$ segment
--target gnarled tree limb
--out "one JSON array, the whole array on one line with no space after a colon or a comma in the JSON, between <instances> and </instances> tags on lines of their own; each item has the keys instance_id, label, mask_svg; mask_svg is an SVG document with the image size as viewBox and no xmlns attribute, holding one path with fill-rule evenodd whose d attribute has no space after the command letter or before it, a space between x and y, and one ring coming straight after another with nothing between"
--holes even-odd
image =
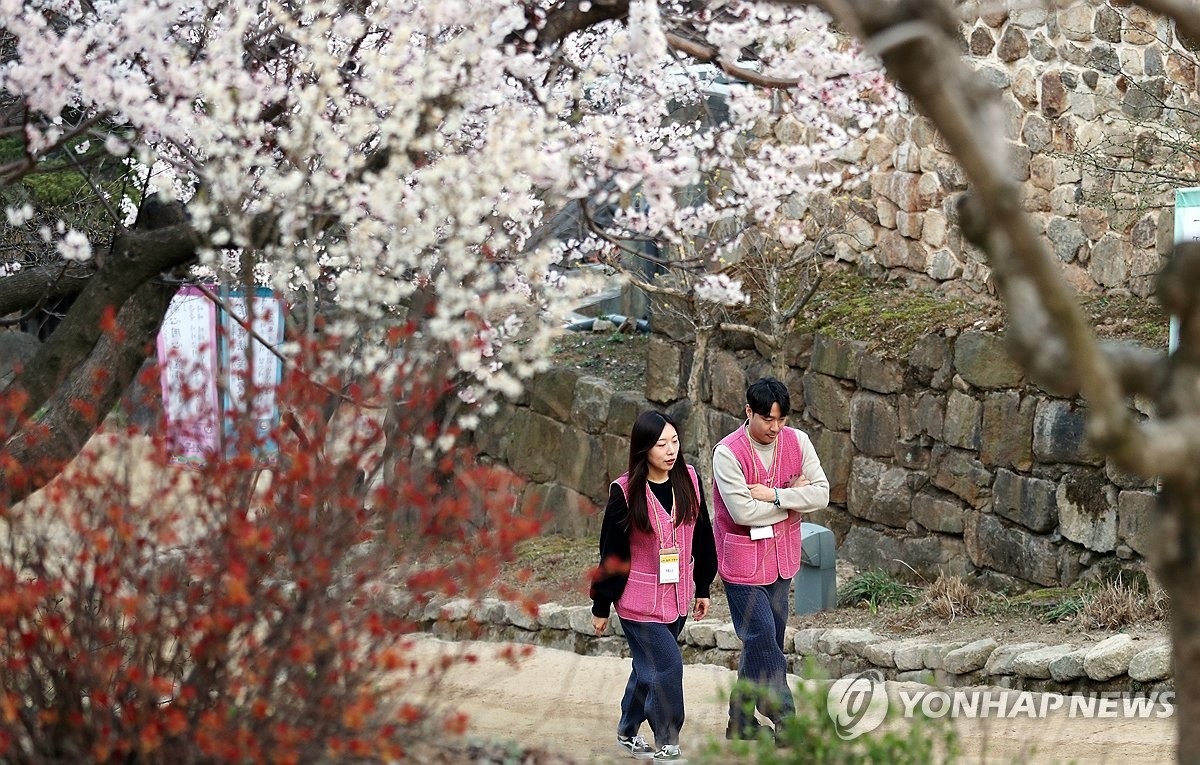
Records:
<instances>
[{"instance_id":1,"label":"gnarled tree limb","mask_svg":"<svg viewBox=\"0 0 1200 765\"><path fill-rule=\"evenodd\" d=\"M77 454L95 430L99 420L114 407L144 363L175 290L174 286L149 281L136 289L116 316L116 332L101 335L92 353L74 367L45 403L35 422L19 430L0 450L0 488L5 504L15 504L45 485Z\"/></svg>"},{"instance_id":2,"label":"gnarled tree limb","mask_svg":"<svg viewBox=\"0 0 1200 765\"><path fill-rule=\"evenodd\" d=\"M44 301L76 294L81 291L96 272L94 264L47 263L23 268L15 273L5 276L0 282L0 316L26 311Z\"/></svg>"}]
</instances>

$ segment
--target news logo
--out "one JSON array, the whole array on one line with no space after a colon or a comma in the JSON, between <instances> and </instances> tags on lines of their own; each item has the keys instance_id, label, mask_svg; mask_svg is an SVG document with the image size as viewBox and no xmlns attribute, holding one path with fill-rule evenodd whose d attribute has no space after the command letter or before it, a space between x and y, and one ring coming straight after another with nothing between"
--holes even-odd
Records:
<instances>
[{"instance_id":1,"label":"news logo","mask_svg":"<svg viewBox=\"0 0 1200 765\"><path fill-rule=\"evenodd\" d=\"M876 670L869 671L841 678L831 684L827 697L827 711L833 722L837 735L844 740L851 740L876 729L885 719L888 709L888 699L882 673Z\"/></svg>"}]
</instances>

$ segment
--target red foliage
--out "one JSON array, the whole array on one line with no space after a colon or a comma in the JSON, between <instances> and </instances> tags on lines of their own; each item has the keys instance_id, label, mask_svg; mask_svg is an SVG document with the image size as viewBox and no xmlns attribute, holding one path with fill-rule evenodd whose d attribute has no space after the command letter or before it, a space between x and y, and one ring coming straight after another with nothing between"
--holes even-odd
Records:
<instances>
[{"instance_id":1,"label":"red foliage","mask_svg":"<svg viewBox=\"0 0 1200 765\"><path fill-rule=\"evenodd\" d=\"M388 381L323 379L319 386L293 366L277 391L285 422L268 436L279 447L274 465L265 471L256 455L265 442L248 426L239 430L239 452L195 470L173 465L163 431L108 426L64 473L21 505L11 506L0 496L4 538L0 554L0 761L8 763L126 762L149 763L295 763L337 759L379 763L402 755L409 740L465 730L466 719L406 693L407 679L430 671L410 658L408 603L430 592L477 595L495 583L496 569L538 526L522 512L513 478L479 463L466 448L430 454L426 447L442 435L453 391L443 381L424 379L410 366ZM462 547L454 563L436 570L422 569L420 550L449 541ZM381 410L353 407L329 391L350 389L360 401L401 402ZM18 480L16 467L0 464L2 481ZM21 412L21 402L0 400L0 412ZM75 408L84 417L104 417L81 402ZM301 358L330 351L307 348Z\"/></svg>"}]
</instances>

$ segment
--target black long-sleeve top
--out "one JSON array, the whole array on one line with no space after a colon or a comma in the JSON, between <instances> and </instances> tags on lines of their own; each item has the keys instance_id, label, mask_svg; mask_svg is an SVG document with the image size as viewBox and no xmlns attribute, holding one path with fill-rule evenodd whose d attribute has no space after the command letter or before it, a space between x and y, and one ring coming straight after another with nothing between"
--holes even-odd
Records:
<instances>
[{"instance_id":1,"label":"black long-sleeve top","mask_svg":"<svg viewBox=\"0 0 1200 765\"><path fill-rule=\"evenodd\" d=\"M614 484L611 488L603 519L599 542L600 564L590 588L593 615L603 618L610 617L612 604L621 597L628 579L627 568L621 572L606 571L606 561L615 560L628 563L632 557L626 521L629 510L624 494L619 486ZM717 560L713 530L703 491L699 491L700 506L692 540L693 574L697 598L708 598L717 570ZM674 497L670 480L660 483L648 482L648 486L665 509L670 512L673 506Z\"/></svg>"}]
</instances>

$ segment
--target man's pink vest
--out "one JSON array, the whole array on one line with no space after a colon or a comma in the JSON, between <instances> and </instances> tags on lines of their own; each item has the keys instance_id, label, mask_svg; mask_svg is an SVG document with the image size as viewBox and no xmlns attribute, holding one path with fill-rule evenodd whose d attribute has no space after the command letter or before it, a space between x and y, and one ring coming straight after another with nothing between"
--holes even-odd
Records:
<instances>
[{"instance_id":1,"label":"man's pink vest","mask_svg":"<svg viewBox=\"0 0 1200 765\"><path fill-rule=\"evenodd\" d=\"M614 605L621 620L670 623L689 613L695 592L692 553L692 542L695 522L676 527L672 538L673 519L667 514L647 486L647 509L652 521L650 532L642 531L630 524L630 569L627 582L622 594ZM679 549L679 583L659 584L659 550L671 547L674 543ZM619 485L628 502L628 474L623 474L614 483ZM700 490L697 475L691 465L686 466L698 498Z\"/></svg>"},{"instance_id":2,"label":"man's pink vest","mask_svg":"<svg viewBox=\"0 0 1200 765\"><path fill-rule=\"evenodd\" d=\"M801 548L801 522L799 513L789 513L786 519L774 525L774 537L756 540L750 538L750 528L734 522L721 495L714 477L714 533L718 557L718 573L725 582L751 585L770 584L781 578L790 579L799 571ZM796 430L784 427L779 434L773 469L770 477L750 442L745 427L740 427L719 443L730 449L739 463L748 484L760 483L772 488L786 488L794 478L802 474L803 454Z\"/></svg>"}]
</instances>

